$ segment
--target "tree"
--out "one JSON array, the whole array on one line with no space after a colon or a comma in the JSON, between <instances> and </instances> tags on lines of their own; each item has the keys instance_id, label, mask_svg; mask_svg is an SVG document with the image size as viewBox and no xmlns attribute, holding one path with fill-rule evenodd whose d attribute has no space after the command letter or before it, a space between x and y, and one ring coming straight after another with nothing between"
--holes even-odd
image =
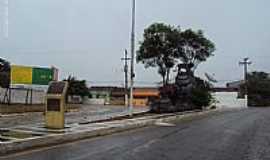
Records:
<instances>
[{"instance_id":1,"label":"tree","mask_svg":"<svg viewBox=\"0 0 270 160\"><path fill-rule=\"evenodd\" d=\"M158 67L158 72L162 77L163 81L163 85L168 84L170 77L170 73L171 69L175 66L176 61L175 57L178 55L176 49L177 43L177 39L180 38L179 35L180 30L181 29L172 27L172 26L161 23L155 23L145 30L143 35L144 39L140 44L140 48L137 52L137 62L140 62L144 64L146 68L153 67Z\"/></svg>"},{"instance_id":2,"label":"tree","mask_svg":"<svg viewBox=\"0 0 270 160\"><path fill-rule=\"evenodd\" d=\"M248 79L247 84L248 93L249 95L256 94L264 96L270 96L270 79L267 73L263 72L251 72L253 73L249 73L247 79ZM242 85L242 88L244 88L244 85Z\"/></svg>"},{"instance_id":3,"label":"tree","mask_svg":"<svg viewBox=\"0 0 270 160\"><path fill-rule=\"evenodd\" d=\"M205 37L202 30L194 31L191 28L180 33L181 35L181 39L179 43L178 50L178 56L183 63L189 64L193 64L194 66L193 71L195 70L200 63L205 61L211 56L213 56L213 52L215 51L215 44Z\"/></svg>"},{"instance_id":4,"label":"tree","mask_svg":"<svg viewBox=\"0 0 270 160\"><path fill-rule=\"evenodd\" d=\"M63 81L67 81L69 83L68 92L67 90L67 95L73 96L76 95L82 97L82 98L89 95L89 91L85 80L77 80L76 77L70 76L68 78Z\"/></svg>"},{"instance_id":5,"label":"tree","mask_svg":"<svg viewBox=\"0 0 270 160\"><path fill-rule=\"evenodd\" d=\"M198 77L195 77L195 85L192 89L191 94L191 99L192 103L200 109L203 107L205 107L210 106L214 99L212 95L211 94L211 84L208 82Z\"/></svg>"},{"instance_id":6,"label":"tree","mask_svg":"<svg viewBox=\"0 0 270 160\"><path fill-rule=\"evenodd\" d=\"M169 84L171 70L178 63L192 64L194 66L191 71L195 72L194 71L200 63L205 61L211 56L215 50L215 46L213 42L206 38L201 30L195 31L190 29L183 31L178 27L168 25L161 23L154 23L144 31L143 40L140 44L140 48L137 52L137 62L144 64L145 68L154 67L158 67L158 72L162 77L163 81L163 85Z\"/></svg>"},{"instance_id":7,"label":"tree","mask_svg":"<svg viewBox=\"0 0 270 160\"><path fill-rule=\"evenodd\" d=\"M270 81L269 74L264 72L253 72L248 74L247 79L248 79L247 84L243 84L241 87L241 91L245 89L245 85L247 85L248 93L248 105L251 106L270 106Z\"/></svg>"},{"instance_id":8,"label":"tree","mask_svg":"<svg viewBox=\"0 0 270 160\"><path fill-rule=\"evenodd\" d=\"M10 63L7 61L1 58L0 59L0 87L5 88L9 88L10 84Z\"/></svg>"}]
</instances>

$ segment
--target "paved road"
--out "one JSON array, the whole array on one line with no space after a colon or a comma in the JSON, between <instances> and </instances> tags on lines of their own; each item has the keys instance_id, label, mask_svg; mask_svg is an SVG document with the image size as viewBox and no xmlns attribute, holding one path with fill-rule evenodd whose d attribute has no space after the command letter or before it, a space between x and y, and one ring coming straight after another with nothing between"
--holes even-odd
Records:
<instances>
[{"instance_id":1,"label":"paved road","mask_svg":"<svg viewBox=\"0 0 270 160\"><path fill-rule=\"evenodd\" d=\"M86 140L58 146L51 148L45 148L16 154L1 159L14 160L123 160L143 160L194 160L262 160L270 159L270 108L252 108L233 111L228 111L210 116L190 121L180 122L175 122L175 126L156 126L104 137Z\"/></svg>"}]
</instances>

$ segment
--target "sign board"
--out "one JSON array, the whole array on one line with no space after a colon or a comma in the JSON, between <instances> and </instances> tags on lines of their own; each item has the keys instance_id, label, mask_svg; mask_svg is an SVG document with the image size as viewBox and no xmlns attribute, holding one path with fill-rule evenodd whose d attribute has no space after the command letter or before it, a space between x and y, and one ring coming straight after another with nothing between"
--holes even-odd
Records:
<instances>
[{"instance_id":1,"label":"sign board","mask_svg":"<svg viewBox=\"0 0 270 160\"><path fill-rule=\"evenodd\" d=\"M47 99L47 112L53 112L51 111L60 112L61 110L61 100L59 99L55 99L51 98L53 99Z\"/></svg>"},{"instance_id":2,"label":"sign board","mask_svg":"<svg viewBox=\"0 0 270 160\"><path fill-rule=\"evenodd\" d=\"M42 85L48 85L50 81L54 80L54 73L53 69L49 68L30 67L26 66L22 66L12 65L11 68L11 84L17 84Z\"/></svg>"},{"instance_id":3,"label":"sign board","mask_svg":"<svg viewBox=\"0 0 270 160\"><path fill-rule=\"evenodd\" d=\"M44 85L48 85L49 82L53 80L53 71L52 69L44 68L33 68L32 75L32 84Z\"/></svg>"},{"instance_id":4,"label":"sign board","mask_svg":"<svg viewBox=\"0 0 270 160\"><path fill-rule=\"evenodd\" d=\"M32 84L32 69L31 67L19 66L11 66L11 83L14 84Z\"/></svg>"}]
</instances>

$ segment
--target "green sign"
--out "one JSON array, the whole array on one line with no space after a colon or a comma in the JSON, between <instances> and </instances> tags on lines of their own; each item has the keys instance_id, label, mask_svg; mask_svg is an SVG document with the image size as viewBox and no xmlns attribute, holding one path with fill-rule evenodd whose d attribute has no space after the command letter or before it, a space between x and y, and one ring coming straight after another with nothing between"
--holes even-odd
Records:
<instances>
[{"instance_id":1,"label":"green sign","mask_svg":"<svg viewBox=\"0 0 270 160\"><path fill-rule=\"evenodd\" d=\"M32 84L43 85L48 85L49 82L53 80L53 71L52 69L44 68L33 68L32 75Z\"/></svg>"}]
</instances>

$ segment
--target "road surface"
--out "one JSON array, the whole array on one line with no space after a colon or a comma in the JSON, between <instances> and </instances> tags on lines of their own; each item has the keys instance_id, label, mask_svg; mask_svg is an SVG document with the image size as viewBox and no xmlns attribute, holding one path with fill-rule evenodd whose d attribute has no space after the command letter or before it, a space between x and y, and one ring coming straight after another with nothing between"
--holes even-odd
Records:
<instances>
[{"instance_id":1,"label":"road surface","mask_svg":"<svg viewBox=\"0 0 270 160\"><path fill-rule=\"evenodd\" d=\"M249 108L221 113L202 118L197 118L193 120L174 122L175 125L160 124L155 126L107 136L75 142L57 146L38 149L10 155L1 159L8 160L265 160L270 159L270 108Z\"/></svg>"}]
</instances>

